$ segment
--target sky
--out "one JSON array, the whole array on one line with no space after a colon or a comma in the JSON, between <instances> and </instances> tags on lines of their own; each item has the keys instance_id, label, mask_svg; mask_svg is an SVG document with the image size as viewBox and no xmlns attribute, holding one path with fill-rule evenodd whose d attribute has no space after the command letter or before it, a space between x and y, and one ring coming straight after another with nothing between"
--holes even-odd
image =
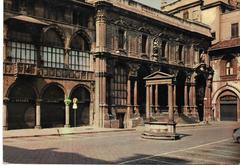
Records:
<instances>
[{"instance_id":1,"label":"sky","mask_svg":"<svg viewBox=\"0 0 240 165\"><path fill-rule=\"evenodd\" d=\"M160 6L161 0L134 0L136 1L144 4L157 9L160 9ZM166 1L170 1L172 0L168 0Z\"/></svg>"}]
</instances>

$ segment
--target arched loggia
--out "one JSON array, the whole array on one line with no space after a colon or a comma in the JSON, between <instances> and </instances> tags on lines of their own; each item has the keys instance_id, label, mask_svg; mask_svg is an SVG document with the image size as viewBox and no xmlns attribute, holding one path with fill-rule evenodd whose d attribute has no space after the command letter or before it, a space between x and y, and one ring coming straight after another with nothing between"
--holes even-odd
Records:
<instances>
[{"instance_id":1,"label":"arched loggia","mask_svg":"<svg viewBox=\"0 0 240 165\"><path fill-rule=\"evenodd\" d=\"M7 118L8 124L8 129L17 129L30 128L34 128L35 124L35 110L36 94L33 88L25 83L17 83L11 88L10 89L8 97L9 97L8 112L8 120Z\"/></svg>"},{"instance_id":2,"label":"arched loggia","mask_svg":"<svg viewBox=\"0 0 240 165\"><path fill-rule=\"evenodd\" d=\"M70 106L70 124L72 127L77 126L89 125L90 123L90 94L89 90L82 86L79 86L75 88L72 90L70 97L72 101L75 98L77 98L77 108L75 109L73 109L73 102Z\"/></svg>"},{"instance_id":3,"label":"arched loggia","mask_svg":"<svg viewBox=\"0 0 240 165\"><path fill-rule=\"evenodd\" d=\"M182 71L179 71L176 78L176 104L178 108L178 112L180 115L183 111L184 101L184 90L186 79L186 73Z\"/></svg>"},{"instance_id":4,"label":"arched loggia","mask_svg":"<svg viewBox=\"0 0 240 165\"><path fill-rule=\"evenodd\" d=\"M64 95L64 91L56 84L52 84L45 88L42 96L41 109L41 120L42 126L43 128L62 127L64 126L65 118L65 112Z\"/></svg>"},{"instance_id":5,"label":"arched loggia","mask_svg":"<svg viewBox=\"0 0 240 165\"><path fill-rule=\"evenodd\" d=\"M139 68L138 73L138 88L137 86L138 91L138 95L137 99L138 97L139 112L142 117L145 113L146 101L146 83L144 79L143 78L147 76L151 73L150 70L150 68L145 65L143 65Z\"/></svg>"}]
</instances>

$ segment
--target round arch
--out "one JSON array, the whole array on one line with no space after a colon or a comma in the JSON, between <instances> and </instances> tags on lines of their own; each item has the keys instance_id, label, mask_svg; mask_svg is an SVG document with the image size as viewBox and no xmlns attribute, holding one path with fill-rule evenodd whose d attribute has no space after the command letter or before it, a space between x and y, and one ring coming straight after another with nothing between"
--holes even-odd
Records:
<instances>
[{"instance_id":1,"label":"round arch","mask_svg":"<svg viewBox=\"0 0 240 165\"><path fill-rule=\"evenodd\" d=\"M65 106L64 101L65 97L65 93L62 87L57 83L50 83L45 87L41 94L41 124L43 128L62 127L64 126L65 122Z\"/></svg>"},{"instance_id":2,"label":"round arch","mask_svg":"<svg viewBox=\"0 0 240 165\"><path fill-rule=\"evenodd\" d=\"M63 43L64 46L66 42L66 36L63 30L62 29L62 28L55 24L52 24L43 29L42 33L42 37L41 38L43 43L44 39L43 41L44 37L44 35L47 31L51 29L57 32L57 33L60 37Z\"/></svg>"},{"instance_id":3,"label":"round arch","mask_svg":"<svg viewBox=\"0 0 240 165\"><path fill-rule=\"evenodd\" d=\"M76 109L73 109L73 101L70 105L70 125L74 127L86 125L90 125L90 110L91 94L90 90L87 86L80 84L79 84L72 89L69 96L72 101L75 98L77 98L77 105Z\"/></svg>"},{"instance_id":4,"label":"round arch","mask_svg":"<svg viewBox=\"0 0 240 165\"><path fill-rule=\"evenodd\" d=\"M221 94L225 91L231 91L236 94L236 95L240 100L240 91L235 87L230 85L226 85L221 87L213 94L212 103L212 104L216 104L217 100Z\"/></svg>"},{"instance_id":5,"label":"round arch","mask_svg":"<svg viewBox=\"0 0 240 165\"><path fill-rule=\"evenodd\" d=\"M49 86L53 86L53 85L57 86L62 89L65 95L66 95L66 90L62 84L56 82L52 82L44 86L41 90L40 95L39 93L39 98L42 99L44 93Z\"/></svg>"},{"instance_id":6,"label":"round arch","mask_svg":"<svg viewBox=\"0 0 240 165\"><path fill-rule=\"evenodd\" d=\"M218 89L213 95L212 103L213 107L214 118L219 121L235 121L240 120L240 94L239 90L235 87L230 85L225 85Z\"/></svg>"},{"instance_id":7,"label":"round arch","mask_svg":"<svg viewBox=\"0 0 240 165\"><path fill-rule=\"evenodd\" d=\"M9 95L13 88L15 86L21 83L24 83L24 85L33 89L36 95L36 98L40 98L40 95L38 90L34 85L28 84L30 83L23 81L25 82L20 82L16 81L10 85L7 90L5 94L4 93L4 97L10 98L9 97Z\"/></svg>"},{"instance_id":8,"label":"round arch","mask_svg":"<svg viewBox=\"0 0 240 165\"><path fill-rule=\"evenodd\" d=\"M8 129L17 129L30 128L34 128L35 124L35 111L37 95L34 88L31 85L19 82L15 83L13 83L8 90L8 94L7 95L9 99L7 115L8 127Z\"/></svg>"},{"instance_id":9,"label":"round arch","mask_svg":"<svg viewBox=\"0 0 240 165\"><path fill-rule=\"evenodd\" d=\"M90 36L89 36L85 30L81 29L77 31L71 36L68 47L70 47L72 42L75 37L80 36L85 39L89 47L89 50L91 50L91 46L92 40Z\"/></svg>"}]
</instances>

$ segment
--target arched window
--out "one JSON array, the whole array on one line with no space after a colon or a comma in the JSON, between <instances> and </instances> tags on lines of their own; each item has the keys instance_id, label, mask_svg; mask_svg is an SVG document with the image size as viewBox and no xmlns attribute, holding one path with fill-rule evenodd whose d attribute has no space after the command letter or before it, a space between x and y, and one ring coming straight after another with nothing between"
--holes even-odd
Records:
<instances>
[{"instance_id":1,"label":"arched window","mask_svg":"<svg viewBox=\"0 0 240 165\"><path fill-rule=\"evenodd\" d=\"M233 75L233 68L231 60L229 61L227 61L225 66L225 70L226 72L225 71L226 75Z\"/></svg>"},{"instance_id":2,"label":"arched window","mask_svg":"<svg viewBox=\"0 0 240 165\"><path fill-rule=\"evenodd\" d=\"M18 62L35 63L37 54L35 47L33 43L33 38L31 33L26 32L26 30L25 30L19 26L18 27L20 28L16 29L9 29L7 46L8 58L11 62Z\"/></svg>"},{"instance_id":3,"label":"arched window","mask_svg":"<svg viewBox=\"0 0 240 165\"><path fill-rule=\"evenodd\" d=\"M113 92L113 104L118 105L126 105L127 101L127 72L125 68L123 66L119 65L115 67L114 72L113 82L112 86Z\"/></svg>"},{"instance_id":4,"label":"arched window","mask_svg":"<svg viewBox=\"0 0 240 165\"><path fill-rule=\"evenodd\" d=\"M87 41L82 37L80 35L76 35L72 40L71 45L71 50L69 56L69 67L74 70L78 70L89 71L90 69L90 48Z\"/></svg>"},{"instance_id":5,"label":"arched window","mask_svg":"<svg viewBox=\"0 0 240 165\"><path fill-rule=\"evenodd\" d=\"M44 63L44 67L62 68L64 67L64 45L59 35L55 30L51 29L50 29L45 32L43 40L42 54Z\"/></svg>"}]
</instances>

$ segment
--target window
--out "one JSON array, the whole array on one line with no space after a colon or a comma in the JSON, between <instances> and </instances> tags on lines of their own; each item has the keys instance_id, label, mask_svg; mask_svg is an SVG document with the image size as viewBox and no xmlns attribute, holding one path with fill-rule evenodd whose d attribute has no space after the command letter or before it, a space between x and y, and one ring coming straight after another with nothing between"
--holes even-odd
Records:
<instances>
[{"instance_id":1,"label":"window","mask_svg":"<svg viewBox=\"0 0 240 165\"><path fill-rule=\"evenodd\" d=\"M79 35L78 35L74 37L71 43L71 50L69 56L69 67L74 70L80 70L89 71L90 69L90 58L89 47L87 42L84 38Z\"/></svg>"},{"instance_id":2,"label":"window","mask_svg":"<svg viewBox=\"0 0 240 165\"><path fill-rule=\"evenodd\" d=\"M114 75L112 87L113 91L113 103L116 105L126 105L127 103L127 73L126 69L122 66L117 66L114 71Z\"/></svg>"},{"instance_id":3,"label":"window","mask_svg":"<svg viewBox=\"0 0 240 165\"><path fill-rule=\"evenodd\" d=\"M9 30L9 32L8 36L9 40L7 44L8 54L8 58L9 58L11 62L20 62L35 63L37 54L34 44L32 43L32 39L31 34L25 32L19 31Z\"/></svg>"},{"instance_id":4,"label":"window","mask_svg":"<svg viewBox=\"0 0 240 165\"><path fill-rule=\"evenodd\" d=\"M147 36L146 35L142 35L142 53L146 53L146 48L147 40Z\"/></svg>"},{"instance_id":5,"label":"window","mask_svg":"<svg viewBox=\"0 0 240 165\"><path fill-rule=\"evenodd\" d=\"M8 44L8 48L9 52L8 57L10 58L11 62L19 62L34 63L36 62L36 58L37 52L36 54L35 46L32 44L31 44L20 42L9 41Z\"/></svg>"},{"instance_id":6,"label":"window","mask_svg":"<svg viewBox=\"0 0 240 165\"><path fill-rule=\"evenodd\" d=\"M51 29L49 29L44 35L44 40L43 44L44 44L41 49L42 53L42 57L44 62L44 66L47 67L60 68L64 68L64 52L63 43L60 38L61 38L55 30Z\"/></svg>"},{"instance_id":7,"label":"window","mask_svg":"<svg viewBox=\"0 0 240 165\"><path fill-rule=\"evenodd\" d=\"M47 4L46 6L45 4L44 11L44 16L45 18L59 21L64 21L65 19L65 12L64 8L56 6L50 5L52 4Z\"/></svg>"},{"instance_id":8,"label":"window","mask_svg":"<svg viewBox=\"0 0 240 165\"><path fill-rule=\"evenodd\" d=\"M20 0L12 0L12 10L15 11L19 11L20 9Z\"/></svg>"},{"instance_id":9,"label":"window","mask_svg":"<svg viewBox=\"0 0 240 165\"><path fill-rule=\"evenodd\" d=\"M216 32L212 32L211 34L214 39L216 39Z\"/></svg>"},{"instance_id":10,"label":"window","mask_svg":"<svg viewBox=\"0 0 240 165\"><path fill-rule=\"evenodd\" d=\"M232 62L231 61L227 61L225 66L226 70L226 75L233 75L233 71Z\"/></svg>"},{"instance_id":11,"label":"window","mask_svg":"<svg viewBox=\"0 0 240 165\"><path fill-rule=\"evenodd\" d=\"M188 11L184 11L183 15L183 19L189 19L189 12Z\"/></svg>"},{"instance_id":12,"label":"window","mask_svg":"<svg viewBox=\"0 0 240 165\"><path fill-rule=\"evenodd\" d=\"M82 12L77 11L73 11L72 16L72 24L77 25L84 26L82 27L87 27L88 25L88 16Z\"/></svg>"},{"instance_id":13,"label":"window","mask_svg":"<svg viewBox=\"0 0 240 165\"><path fill-rule=\"evenodd\" d=\"M162 45L162 57L165 57L166 56L165 52L166 48L166 41L163 41L161 47Z\"/></svg>"},{"instance_id":14,"label":"window","mask_svg":"<svg viewBox=\"0 0 240 165\"><path fill-rule=\"evenodd\" d=\"M124 30L119 29L118 32L118 48L120 49L124 49Z\"/></svg>"},{"instance_id":15,"label":"window","mask_svg":"<svg viewBox=\"0 0 240 165\"><path fill-rule=\"evenodd\" d=\"M182 58L182 55L183 45L179 45L178 54L178 60L180 61L184 60Z\"/></svg>"},{"instance_id":16,"label":"window","mask_svg":"<svg viewBox=\"0 0 240 165\"><path fill-rule=\"evenodd\" d=\"M35 1L29 0L26 2L26 5L28 14L33 15L35 15Z\"/></svg>"},{"instance_id":17,"label":"window","mask_svg":"<svg viewBox=\"0 0 240 165\"><path fill-rule=\"evenodd\" d=\"M234 38L238 37L239 35L239 30L238 23L235 23L231 25L231 37Z\"/></svg>"}]
</instances>

